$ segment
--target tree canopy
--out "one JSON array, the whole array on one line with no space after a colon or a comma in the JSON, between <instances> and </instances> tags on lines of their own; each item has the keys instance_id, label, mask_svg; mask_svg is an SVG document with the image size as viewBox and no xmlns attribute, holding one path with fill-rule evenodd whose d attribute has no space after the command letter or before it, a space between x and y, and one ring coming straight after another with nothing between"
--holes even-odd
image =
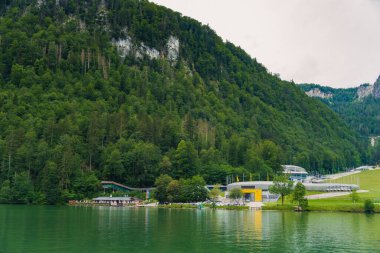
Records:
<instances>
[{"instance_id":1,"label":"tree canopy","mask_svg":"<svg viewBox=\"0 0 380 253\"><path fill-rule=\"evenodd\" d=\"M284 205L284 197L291 194L293 191L293 181L291 181L289 180L287 175L279 175L274 178L273 183L274 184L269 187L269 191L272 193L279 194L281 195L282 205Z\"/></svg>"},{"instance_id":2,"label":"tree canopy","mask_svg":"<svg viewBox=\"0 0 380 253\"><path fill-rule=\"evenodd\" d=\"M21 0L17 1L0 1L0 165L1 200L10 192L14 192L18 202L35 201L50 203L59 203L71 198L91 197L99 187L99 180L111 180L137 187L152 186L159 174L167 174L174 179L202 181L193 177L199 174L209 183L224 183L227 176L252 175L252 179L273 178L281 169L280 164L296 164L313 171L335 171L359 164L364 157L360 141L337 116L323 104L307 97L294 83L281 80L240 48L221 39L211 28L178 13L145 1L129 0L92 1ZM172 37L178 40L177 58L169 55L168 43Z\"/></svg>"}]
</instances>

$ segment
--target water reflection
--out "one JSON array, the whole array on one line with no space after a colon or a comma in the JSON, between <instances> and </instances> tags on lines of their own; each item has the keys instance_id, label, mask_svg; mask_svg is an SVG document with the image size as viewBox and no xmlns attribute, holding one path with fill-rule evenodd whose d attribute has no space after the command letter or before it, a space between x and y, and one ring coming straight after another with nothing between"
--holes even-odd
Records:
<instances>
[{"instance_id":1,"label":"water reflection","mask_svg":"<svg viewBox=\"0 0 380 253\"><path fill-rule=\"evenodd\" d=\"M0 206L0 252L118 252L301 252L376 252L380 247L380 215L367 216L360 214L336 213L305 213L258 211L189 210L146 208L70 207L50 207Z\"/></svg>"}]
</instances>

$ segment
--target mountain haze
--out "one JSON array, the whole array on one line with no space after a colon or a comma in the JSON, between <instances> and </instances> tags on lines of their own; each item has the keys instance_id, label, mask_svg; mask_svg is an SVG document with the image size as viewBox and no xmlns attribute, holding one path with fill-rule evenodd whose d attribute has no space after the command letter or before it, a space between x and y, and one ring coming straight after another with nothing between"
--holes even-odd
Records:
<instances>
[{"instance_id":1,"label":"mountain haze","mask_svg":"<svg viewBox=\"0 0 380 253\"><path fill-rule=\"evenodd\" d=\"M33 202L56 203L71 198L90 197L96 190L97 180L113 180L133 186L152 186L156 177L161 174L168 174L175 178L202 175L208 183L224 183L227 175L252 175L253 179L270 178L280 170L280 164L298 164L311 171L335 171L356 165L366 159L362 141L337 115L324 104L305 95L296 84L279 79L241 49L228 42L224 42L211 28L171 10L145 1L121 0L100 1L44 0L33 1L20 0L16 1L1 1L0 38L0 156L0 202ZM12 199L4 200L5 192L11 190L17 193Z\"/></svg>"}]
</instances>

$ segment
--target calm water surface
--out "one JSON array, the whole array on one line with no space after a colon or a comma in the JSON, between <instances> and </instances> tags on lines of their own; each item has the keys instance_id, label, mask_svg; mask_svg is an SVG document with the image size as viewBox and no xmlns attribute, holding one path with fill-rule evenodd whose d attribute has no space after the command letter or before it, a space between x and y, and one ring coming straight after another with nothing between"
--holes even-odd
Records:
<instances>
[{"instance_id":1,"label":"calm water surface","mask_svg":"<svg viewBox=\"0 0 380 253\"><path fill-rule=\"evenodd\" d=\"M331 213L304 213L265 211L259 211L255 212L247 211L161 209L92 207L61 207L0 205L0 253L25 252L92 252L225 252L380 252L380 215L367 216L363 214Z\"/></svg>"}]
</instances>

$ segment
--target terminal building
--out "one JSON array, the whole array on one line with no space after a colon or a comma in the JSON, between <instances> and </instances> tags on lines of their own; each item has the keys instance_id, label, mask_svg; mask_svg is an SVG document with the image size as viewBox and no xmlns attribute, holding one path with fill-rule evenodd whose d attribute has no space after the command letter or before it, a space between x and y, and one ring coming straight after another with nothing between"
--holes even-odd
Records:
<instances>
[{"instance_id":1,"label":"terminal building","mask_svg":"<svg viewBox=\"0 0 380 253\"><path fill-rule=\"evenodd\" d=\"M238 182L232 183L227 185L227 191L231 191L229 190L236 188L241 189L241 190L243 194L243 198L245 202L268 202L275 201L278 199L278 195L269 193L269 187L274 183L271 181L248 181L246 182Z\"/></svg>"},{"instance_id":2,"label":"terminal building","mask_svg":"<svg viewBox=\"0 0 380 253\"><path fill-rule=\"evenodd\" d=\"M236 188L240 189L243 193L243 197L246 202L268 202L277 201L279 195L270 193L269 188L274 183L271 181L249 181L247 182L238 182L232 183L227 185L227 191ZM307 191L331 192L348 191L357 190L360 188L357 185L351 184L325 183L303 183Z\"/></svg>"}]
</instances>

